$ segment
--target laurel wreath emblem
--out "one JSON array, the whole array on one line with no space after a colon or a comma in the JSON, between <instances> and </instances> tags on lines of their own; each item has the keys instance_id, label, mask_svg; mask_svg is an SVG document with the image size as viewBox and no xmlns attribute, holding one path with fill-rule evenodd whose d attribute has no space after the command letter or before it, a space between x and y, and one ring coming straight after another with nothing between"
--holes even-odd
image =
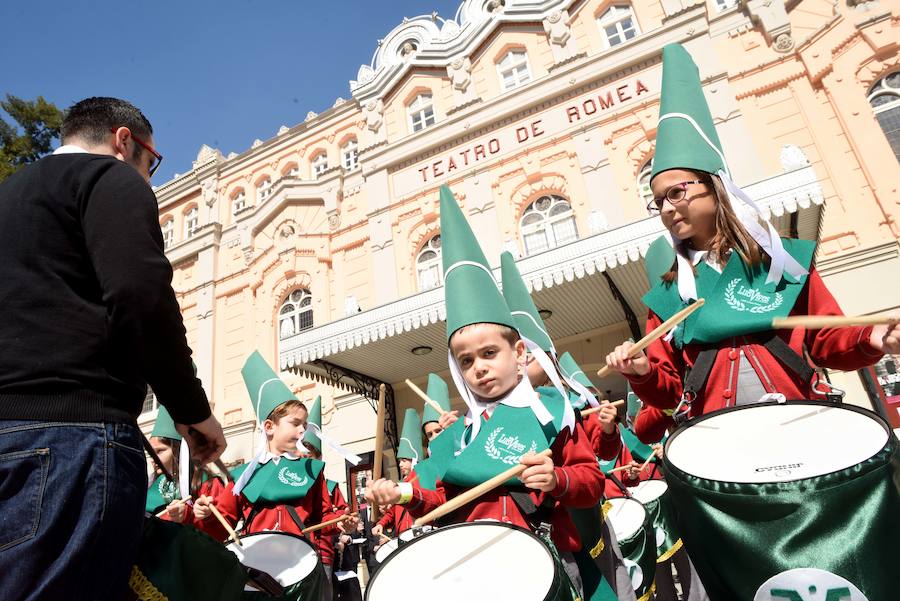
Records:
<instances>
[{"instance_id":1,"label":"laurel wreath emblem","mask_svg":"<svg viewBox=\"0 0 900 601\"><path fill-rule=\"evenodd\" d=\"M755 314L767 313L779 307L783 302L783 297L781 293L776 292L771 304L752 306L748 308L746 303L735 297L734 292L737 284L741 282L741 278L735 278L727 285L725 292L724 299L730 308L736 311L744 312L748 311Z\"/></svg>"},{"instance_id":2,"label":"laurel wreath emblem","mask_svg":"<svg viewBox=\"0 0 900 601\"><path fill-rule=\"evenodd\" d=\"M163 499L168 503L173 502L177 497L178 490L176 484L163 477L160 480L158 487L159 492Z\"/></svg>"},{"instance_id":3,"label":"laurel wreath emblem","mask_svg":"<svg viewBox=\"0 0 900 601\"><path fill-rule=\"evenodd\" d=\"M517 464L523 455L507 455L501 458L501 451L495 445L496 438L503 429L502 426L494 429L486 440L484 449L488 456L493 459L498 460L507 465L513 465ZM537 448L536 442L532 441L530 448L525 454L529 452L535 452Z\"/></svg>"}]
</instances>

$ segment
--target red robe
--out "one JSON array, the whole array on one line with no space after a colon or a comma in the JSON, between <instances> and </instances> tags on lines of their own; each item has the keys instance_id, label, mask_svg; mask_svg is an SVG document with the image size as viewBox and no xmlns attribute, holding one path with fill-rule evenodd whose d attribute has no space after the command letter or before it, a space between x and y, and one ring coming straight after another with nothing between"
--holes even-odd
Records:
<instances>
[{"instance_id":1,"label":"red robe","mask_svg":"<svg viewBox=\"0 0 900 601\"><path fill-rule=\"evenodd\" d=\"M604 477L593 454L590 443L582 427L579 423L573 433L567 430L558 435L551 448L558 486L550 493L528 490L535 505L540 505L548 493L555 501L551 514L552 538L560 552L573 552L579 550L582 544L576 529L565 507L589 508L597 505L602 496ZM461 521L469 522L481 519L494 519L531 529L506 487L498 487L458 510L456 516L465 516ZM414 517L419 518L465 490L439 481L435 490L422 489L417 482L413 482L413 498L405 506Z\"/></svg>"},{"instance_id":2,"label":"red robe","mask_svg":"<svg viewBox=\"0 0 900 601\"><path fill-rule=\"evenodd\" d=\"M737 380L739 351L743 350L767 392L779 392L790 400L824 398L812 390L812 383L801 381L799 377L783 365L753 336L739 336L723 340L714 345L718 352L704 389L700 391L691 408L691 416L697 416L733 405ZM778 330L778 334L794 351L802 356L804 343L813 362L818 366L847 371L859 369L877 362L883 355L869 343L872 327ZM651 369L645 376L627 375L635 393L647 404L662 409L673 410L680 401L683 389L682 375L694 364L699 353L710 345L690 344L678 349L661 339L650 345L647 351ZM808 279L791 312L797 315L842 315L841 310L815 269L811 269ZM662 320L650 310L647 322L647 332L660 325Z\"/></svg>"},{"instance_id":3,"label":"red robe","mask_svg":"<svg viewBox=\"0 0 900 601\"><path fill-rule=\"evenodd\" d=\"M335 554L333 536L340 531L337 526L333 526L310 533L310 537L314 542L320 557L324 565L333 566ZM335 517L339 515L347 513L348 506L339 485L337 485L329 498L332 511L336 514Z\"/></svg>"},{"instance_id":4,"label":"red robe","mask_svg":"<svg viewBox=\"0 0 900 601\"><path fill-rule=\"evenodd\" d=\"M212 477L200 484L197 494L194 498L199 498L199 496L209 496L216 497L226 487L218 477ZM192 501L188 501L184 516L181 523L185 525L191 525L197 527L196 520L193 514L192 507ZM168 512L159 517L166 521L175 521Z\"/></svg>"},{"instance_id":5,"label":"red robe","mask_svg":"<svg viewBox=\"0 0 900 601\"><path fill-rule=\"evenodd\" d=\"M297 501L293 506L305 527L313 526L327 520L338 517L338 513L333 511L323 472L319 476L305 496ZM245 534L264 531L278 531L303 535L286 509L286 505L260 501L256 504L259 509L248 530L246 524L241 534ZM229 483L215 498L214 503L225 519L233 528L241 517L246 520L254 506L241 494L236 497L233 493L233 483ZM215 517L210 516L198 523L197 527L218 540L226 541L228 534ZM334 535L338 530L335 525L318 531L324 536Z\"/></svg>"}]
</instances>

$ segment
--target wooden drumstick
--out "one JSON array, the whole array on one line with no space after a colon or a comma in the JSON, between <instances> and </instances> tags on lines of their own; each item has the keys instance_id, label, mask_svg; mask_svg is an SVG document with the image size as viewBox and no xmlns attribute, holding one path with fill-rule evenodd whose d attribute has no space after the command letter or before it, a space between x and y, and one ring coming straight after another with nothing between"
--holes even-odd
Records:
<instances>
[{"instance_id":1,"label":"wooden drumstick","mask_svg":"<svg viewBox=\"0 0 900 601\"><path fill-rule=\"evenodd\" d=\"M229 538L239 547L244 548L237 533L215 506L209 502L208 506L215 517L229 534Z\"/></svg>"},{"instance_id":2,"label":"wooden drumstick","mask_svg":"<svg viewBox=\"0 0 900 601\"><path fill-rule=\"evenodd\" d=\"M313 526L305 528L301 532L305 534L319 530L357 516L358 516L358 512L354 512L352 513L343 515L337 518L325 521Z\"/></svg>"},{"instance_id":3,"label":"wooden drumstick","mask_svg":"<svg viewBox=\"0 0 900 601\"><path fill-rule=\"evenodd\" d=\"M384 438L385 402L385 384L380 384L379 389L376 424L376 433L373 472L373 481L379 480L382 476L382 461ZM377 521L378 517L378 505L373 503L370 521Z\"/></svg>"},{"instance_id":4,"label":"wooden drumstick","mask_svg":"<svg viewBox=\"0 0 900 601\"><path fill-rule=\"evenodd\" d=\"M421 526L429 523L471 502L486 493L502 485L510 479L518 476L530 466L518 464L457 496L425 515L415 521L415 526ZM537 454L548 457L552 455L552 449L547 449Z\"/></svg>"},{"instance_id":5,"label":"wooden drumstick","mask_svg":"<svg viewBox=\"0 0 900 601\"><path fill-rule=\"evenodd\" d=\"M588 409L581 411L581 414L583 417L589 415L599 412L605 405L601 401L601 406ZM625 404L627 402L623 399L619 400L608 403L610 405L617 407Z\"/></svg>"},{"instance_id":6,"label":"wooden drumstick","mask_svg":"<svg viewBox=\"0 0 900 601\"><path fill-rule=\"evenodd\" d=\"M641 466L639 471L642 471L648 466L655 455L655 453L651 453L644 463Z\"/></svg>"},{"instance_id":7,"label":"wooden drumstick","mask_svg":"<svg viewBox=\"0 0 900 601\"><path fill-rule=\"evenodd\" d=\"M878 314L880 315L858 316L826 315L799 315L772 319L772 329L787 329L796 328L817 329L837 327L844 327L878 325L895 325L900 323L900 316L894 315Z\"/></svg>"},{"instance_id":8,"label":"wooden drumstick","mask_svg":"<svg viewBox=\"0 0 900 601\"><path fill-rule=\"evenodd\" d=\"M694 312L703 306L705 301L702 297L694 303L678 312L658 326L632 346L628 352L628 358L633 358L647 348L651 343L664 336L677 325L686 319ZM596 372L599 377L607 377L612 371L607 365Z\"/></svg>"},{"instance_id":9,"label":"wooden drumstick","mask_svg":"<svg viewBox=\"0 0 900 601\"><path fill-rule=\"evenodd\" d=\"M168 505L167 507L155 515L155 517L161 518L162 516L166 515L169 511ZM190 501L192 497L189 495L185 498L183 499L179 499L184 502Z\"/></svg>"},{"instance_id":10,"label":"wooden drumstick","mask_svg":"<svg viewBox=\"0 0 900 601\"><path fill-rule=\"evenodd\" d=\"M446 412L437 402L432 399L413 382L409 378L404 381L410 388L415 393L424 401L430 405L437 412L442 415Z\"/></svg>"},{"instance_id":11,"label":"wooden drumstick","mask_svg":"<svg viewBox=\"0 0 900 601\"><path fill-rule=\"evenodd\" d=\"M625 466L620 466L612 469L606 472L607 474L612 473L620 472L625 470L632 469L632 466L628 465L623 465Z\"/></svg>"}]
</instances>

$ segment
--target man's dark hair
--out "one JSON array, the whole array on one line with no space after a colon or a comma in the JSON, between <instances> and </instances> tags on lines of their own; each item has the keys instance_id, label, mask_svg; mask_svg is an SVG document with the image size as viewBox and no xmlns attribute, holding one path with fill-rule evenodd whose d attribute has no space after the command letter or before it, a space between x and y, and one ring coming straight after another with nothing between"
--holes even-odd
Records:
<instances>
[{"instance_id":1,"label":"man's dark hair","mask_svg":"<svg viewBox=\"0 0 900 601\"><path fill-rule=\"evenodd\" d=\"M77 102L66 111L61 128L61 139L64 145L70 137L79 137L92 144L101 144L109 138L111 128L127 127L133 135L146 141L153 133L152 125L139 109L127 101L109 97L92 97ZM143 150L139 145L135 145L135 157Z\"/></svg>"}]
</instances>

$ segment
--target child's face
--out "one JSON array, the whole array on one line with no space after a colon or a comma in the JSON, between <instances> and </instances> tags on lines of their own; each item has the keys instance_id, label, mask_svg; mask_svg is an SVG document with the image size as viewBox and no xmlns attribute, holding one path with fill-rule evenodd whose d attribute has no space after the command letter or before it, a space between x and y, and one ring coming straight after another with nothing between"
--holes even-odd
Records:
<instances>
[{"instance_id":1,"label":"child's face","mask_svg":"<svg viewBox=\"0 0 900 601\"><path fill-rule=\"evenodd\" d=\"M174 452L171 446L158 437L152 437L150 440L152 447L157 454L162 464L171 472L174 468ZM155 463L153 463L154 473L158 474L162 473L159 468Z\"/></svg>"},{"instance_id":2,"label":"child's face","mask_svg":"<svg viewBox=\"0 0 900 601\"><path fill-rule=\"evenodd\" d=\"M520 370L524 370L526 352L524 343L520 339L513 346L502 335L500 326L485 323L472 325L454 333L450 341L450 349L459 366L466 384L475 395L483 399L493 399L503 396L513 389L519 383Z\"/></svg>"},{"instance_id":3,"label":"child's face","mask_svg":"<svg viewBox=\"0 0 900 601\"><path fill-rule=\"evenodd\" d=\"M549 382L549 378L540 364L534 356L529 354L527 360L526 373L533 387L543 386Z\"/></svg>"},{"instance_id":4,"label":"child's face","mask_svg":"<svg viewBox=\"0 0 900 601\"><path fill-rule=\"evenodd\" d=\"M305 449L299 443L305 431L307 416L307 411L298 407L279 419L277 423L269 419L264 422L264 428L268 439L269 451L276 455L287 453L297 455L301 454Z\"/></svg>"},{"instance_id":5,"label":"child's face","mask_svg":"<svg viewBox=\"0 0 900 601\"><path fill-rule=\"evenodd\" d=\"M398 460L398 465L401 477L404 478L408 476L412 468L412 461L409 459L402 458Z\"/></svg>"},{"instance_id":6,"label":"child's face","mask_svg":"<svg viewBox=\"0 0 900 601\"><path fill-rule=\"evenodd\" d=\"M438 422L428 422L423 426L423 430L426 437L428 441L432 440L443 431L443 430Z\"/></svg>"}]
</instances>

